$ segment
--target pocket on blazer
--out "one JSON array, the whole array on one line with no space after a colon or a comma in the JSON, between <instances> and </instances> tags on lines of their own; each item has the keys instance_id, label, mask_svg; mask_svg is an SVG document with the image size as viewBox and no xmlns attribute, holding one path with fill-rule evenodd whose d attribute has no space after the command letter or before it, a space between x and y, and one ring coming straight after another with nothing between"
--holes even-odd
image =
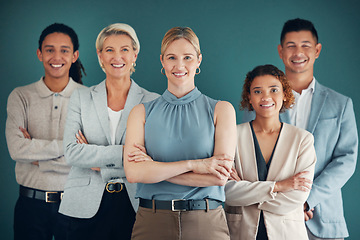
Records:
<instances>
[{"instance_id":1,"label":"pocket on blazer","mask_svg":"<svg viewBox=\"0 0 360 240\"><path fill-rule=\"evenodd\" d=\"M66 189L70 188L86 186L90 184L90 177L79 177L77 178L71 178L67 179L66 183L64 187L64 189Z\"/></svg>"},{"instance_id":2,"label":"pocket on blazer","mask_svg":"<svg viewBox=\"0 0 360 240\"><path fill-rule=\"evenodd\" d=\"M284 216L282 220L283 225L282 229L284 238L282 239L308 239L305 224L304 218L304 214L301 205L300 209L294 211Z\"/></svg>"},{"instance_id":3,"label":"pocket on blazer","mask_svg":"<svg viewBox=\"0 0 360 240\"><path fill-rule=\"evenodd\" d=\"M327 223L345 223L342 208L338 206L342 206L342 198L340 190L333 195L333 197L321 203L316 206L315 211L317 211L320 216L322 222Z\"/></svg>"},{"instance_id":4,"label":"pocket on blazer","mask_svg":"<svg viewBox=\"0 0 360 240\"><path fill-rule=\"evenodd\" d=\"M331 129L336 128L337 123L338 119L338 117L333 117L331 118L321 118L319 119L315 129L314 132L315 133L320 130L322 130L321 132L322 134L324 130L325 134L326 132L330 132Z\"/></svg>"}]
</instances>

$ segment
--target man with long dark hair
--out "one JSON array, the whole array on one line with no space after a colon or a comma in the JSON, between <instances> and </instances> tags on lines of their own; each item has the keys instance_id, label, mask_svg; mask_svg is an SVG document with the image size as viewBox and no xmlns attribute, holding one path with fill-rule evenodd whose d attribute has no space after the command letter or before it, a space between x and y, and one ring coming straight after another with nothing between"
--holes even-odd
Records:
<instances>
[{"instance_id":1,"label":"man with long dark hair","mask_svg":"<svg viewBox=\"0 0 360 240\"><path fill-rule=\"evenodd\" d=\"M11 158L16 162L15 172L17 181L20 186L20 194L15 207L14 222L14 239L46 239L51 240L54 235L56 239L62 239L63 231L57 231L58 208L61 200L65 182L70 169L64 158L63 143L63 134L68 102L73 91L79 87L83 87L81 79L83 67L79 59L79 45L78 38L73 29L63 24L55 23L44 29L40 37L37 52L38 59L43 63L45 74L39 81L25 86L14 88L8 99L7 110L6 133L7 144Z\"/></svg>"}]
</instances>

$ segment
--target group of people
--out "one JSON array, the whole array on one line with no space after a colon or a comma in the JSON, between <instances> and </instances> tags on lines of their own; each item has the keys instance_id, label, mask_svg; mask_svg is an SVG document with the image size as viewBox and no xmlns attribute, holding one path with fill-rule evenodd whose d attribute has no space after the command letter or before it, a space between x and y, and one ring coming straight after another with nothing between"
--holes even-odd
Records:
<instances>
[{"instance_id":1,"label":"group of people","mask_svg":"<svg viewBox=\"0 0 360 240\"><path fill-rule=\"evenodd\" d=\"M6 137L10 155L16 162L15 173L20 190L14 213L14 239L103 239L207 239L258 239L343 239L348 236L342 205L341 189L354 172L357 158L358 139L355 118L351 99L319 84L313 76L314 63L321 50L316 30L310 21L296 18L286 22L282 31L278 52L285 65L285 73L270 64L257 66L247 74L243 87L241 107L244 111L242 124L236 126L235 110L229 102L215 100L202 93L195 85L195 75L199 74L202 57L199 40L190 27L174 27L167 32L162 40L160 59L162 66L161 72L167 79L167 88L162 95L145 90L131 78L140 50L140 43L133 28L123 23L112 24L102 29L96 40L96 50L100 66L105 73L105 80L89 88L82 85L82 74L85 70L79 59L79 42L74 30L63 24L56 23L45 28L40 37L37 54L44 67L45 76L35 83L14 89L8 98L6 129Z\"/></svg>"}]
</instances>

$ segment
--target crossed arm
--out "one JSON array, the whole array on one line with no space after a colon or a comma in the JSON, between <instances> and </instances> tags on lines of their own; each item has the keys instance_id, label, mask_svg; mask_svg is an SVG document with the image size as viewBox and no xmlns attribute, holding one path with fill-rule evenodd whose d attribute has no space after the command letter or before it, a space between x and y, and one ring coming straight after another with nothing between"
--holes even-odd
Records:
<instances>
[{"instance_id":1,"label":"crossed arm","mask_svg":"<svg viewBox=\"0 0 360 240\"><path fill-rule=\"evenodd\" d=\"M259 204L258 208L262 210L281 215L284 215L292 211L296 207L303 204L306 200L309 194L311 187L316 159L315 150L313 144L313 137L309 134L303 141L298 155L296 161L296 167L294 171L296 174L283 180L275 181L255 181L253 182L244 180L239 182L233 181L229 181L226 186L226 203L232 206L248 206L254 204ZM242 177L243 173L241 167L241 161L246 161L246 159L239 159L237 167L240 177Z\"/></svg>"},{"instance_id":2,"label":"crossed arm","mask_svg":"<svg viewBox=\"0 0 360 240\"><path fill-rule=\"evenodd\" d=\"M31 136L28 129L29 124L28 121L28 104L27 99L23 96L22 92L16 89L10 95L8 99L6 127L6 138L9 152L12 159L18 162L33 164L39 166L41 171L54 171L66 173L68 172L68 166L67 166L63 156L64 154L62 145L63 141L58 139L49 140Z\"/></svg>"},{"instance_id":3,"label":"crossed arm","mask_svg":"<svg viewBox=\"0 0 360 240\"><path fill-rule=\"evenodd\" d=\"M236 140L236 127L235 112L231 104L227 102L218 102L215 108L214 114L215 134L215 143L213 156L209 158L188 160L173 162L159 162L147 155L144 148L144 141L145 109L142 104L135 107L130 114L128 120L124 154L124 166L126 175L129 182L154 183L163 181L167 181L178 184L192 186L203 186L224 185L230 175L235 152Z\"/></svg>"}]
</instances>

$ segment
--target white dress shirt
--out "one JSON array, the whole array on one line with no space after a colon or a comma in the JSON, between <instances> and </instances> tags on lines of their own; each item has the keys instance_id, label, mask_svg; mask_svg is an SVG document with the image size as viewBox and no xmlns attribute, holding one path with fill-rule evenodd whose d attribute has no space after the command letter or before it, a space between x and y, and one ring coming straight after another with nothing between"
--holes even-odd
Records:
<instances>
[{"instance_id":1,"label":"white dress shirt","mask_svg":"<svg viewBox=\"0 0 360 240\"><path fill-rule=\"evenodd\" d=\"M306 129L308 124L308 120L310 115L312 98L315 90L315 79L313 76L313 81L309 84L308 88L304 89L301 93L297 93L296 91L292 90L293 94L295 98L295 103L291 109L289 109L290 118L291 124L303 129Z\"/></svg>"}]
</instances>

